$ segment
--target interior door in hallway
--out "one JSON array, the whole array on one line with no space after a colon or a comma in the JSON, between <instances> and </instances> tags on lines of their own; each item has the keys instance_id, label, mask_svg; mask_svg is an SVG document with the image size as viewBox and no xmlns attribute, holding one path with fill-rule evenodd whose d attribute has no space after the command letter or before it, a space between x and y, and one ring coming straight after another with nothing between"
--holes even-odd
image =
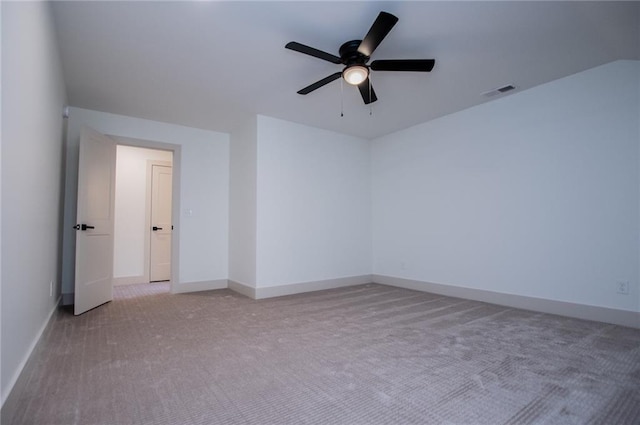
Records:
<instances>
[{"instance_id":1,"label":"interior door in hallway","mask_svg":"<svg viewBox=\"0 0 640 425\"><path fill-rule=\"evenodd\" d=\"M91 129L84 129L80 135L77 203L75 277L74 314L78 315L112 300L113 257L114 247L114 218L116 141Z\"/></svg>"},{"instance_id":2,"label":"interior door in hallway","mask_svg":"<svg viewBox=\"0 0 640 425\"><path fill-rule=\"evenodd\" d=\"M172 221L171 215L172 209L172 167L160 165L152 165L152 171L151 194L151 224L152 228L150 234L150 266L149 274L151 282L170 280L171 276L171 255Z\"/></svg>"}]
</instances>

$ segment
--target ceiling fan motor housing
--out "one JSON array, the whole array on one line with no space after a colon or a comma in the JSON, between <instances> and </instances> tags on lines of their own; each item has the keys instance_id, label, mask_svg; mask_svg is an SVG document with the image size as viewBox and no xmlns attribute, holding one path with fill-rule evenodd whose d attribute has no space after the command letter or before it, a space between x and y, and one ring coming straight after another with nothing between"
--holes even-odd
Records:
<instances>
[{"instance_id":1,"label":"ceiling fan motor housing","mask_svg":"<svg viewBox=\"0 0 640 425\"><path fill-rule=\"evenodd\" d=\"M355 65L365 65L369 61L370 57L363 54L358 51L358 47L360 46L362 40L352 40L345 43L340 47L339 52L342 63L348 66Z\"/></svg>"},{"instance_id":2,"label":"ceiling fan motor housing","mask_svg":"<svg viewBox=\"0 0 640 425\"><path fill-rule=\"evenodd\" d=\"M352 40L345 43L340 47L339 51L341 62L346 65L342 73L343 79L349 84L354 85L358 85L367 80L369 75L369 68L366 64L370 57L359 52L357 48L361 45L361 40Z\"/></svg>"}]
</instances>

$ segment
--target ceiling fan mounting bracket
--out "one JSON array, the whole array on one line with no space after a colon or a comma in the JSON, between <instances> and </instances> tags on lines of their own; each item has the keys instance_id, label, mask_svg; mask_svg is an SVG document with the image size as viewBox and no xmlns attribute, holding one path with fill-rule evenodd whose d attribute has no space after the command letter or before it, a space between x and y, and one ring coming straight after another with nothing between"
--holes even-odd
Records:
<instances>
[{"instance_id":1,"label":"ceiling fan mounting bracket","mask_svg":"<svg viewBox=\"0 0 640 425\"><path fill-rule=\"evenodd\" d=\"M364 65L369 61L370 57L363 54L358 51L358 47L360 46L362 40L352 40L346 42L340 47L339 52L342 63L348 66L356 64L360 65Z\"/></svg>"}]
</instances>

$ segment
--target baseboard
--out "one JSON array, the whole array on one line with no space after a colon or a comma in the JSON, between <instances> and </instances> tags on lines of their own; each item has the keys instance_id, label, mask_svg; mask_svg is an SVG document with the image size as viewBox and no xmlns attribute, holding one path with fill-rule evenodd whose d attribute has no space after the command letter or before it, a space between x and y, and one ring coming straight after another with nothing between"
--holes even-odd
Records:
<instances>
[{"instance_id":1,"label":"baseboard","mask_svg":"<svg viewBox=\"0 0 640 425\"><path fill-rule=\"evenodd\" d=\"M227 279L219 279L217 280L204 281L192 282L188 282L176 283L171 286L171 293L173 294L195 292L210 290L224 289L228 287Z\"/></svg>"},{"instance_id":2,"label":"baseboard","mask_svg":"<svg viewBox=\"0 0 640 425\"><path fill-rule=\"evenodd\" d=\"M23 370L35 348L46 328L61 302L62 297L60 296L48 315L43 324L32 341L21 361L6 387L2 389L2 397L0 409L4 408L5 401L6 401L17 382Z\"/></svg>"},{"instance_id":3,"label":"baseboard","mask_svg":"<svg viewBox=\"0 0 640 425\"><path fill-rule=\"evenodd\" d=\"M135 284L143 283L147 283L150 281L143 275L139 276L134 276L116 277L112 279L113 285L115 286Z\"/></svg>"},{"instance_id":4,"label":"baseboard","mask_svg":"<svg viewBox=\"0 0 640 425\"><path fill-rule=\"evenodd\" d=\"M447 285L382 275L373 275L371 280L375 283L449 296L473 300L517 308L581 319L597 321L635 328L640 328L640 312L566 302L520 295L509 294L478 289Z\"/></svg>"},{"instance_id":5,"label":"baseboard","mask_svg":"<svg viewBox=\"0 0 640 425\"><path fill-rule=\"evenodd\" d=\"M250 298L256 299L256 288L247 284L246 284L231 280L228 280L228 288L233 291Z\"/></svg>"},{"instance_id":6,"label":"baseboard","mask_svg":"<svg viewBox=\"0 0 640 425\"><path fill-rule=\"evenodd\" d=\"M372 283L372 275L362 275L356 276L316 281L305 282L283 285L263 287L255 288L255 299L259 299L276 297L296 294L316 291Z\"/></svg>"},{"instance_id":7,"label":"baseboard","mask_svg":"<svg viewBox=\"0 0 640 425\"><path fill-rule=\"evenodd\" d=\"M357 276L316 281L303 282L291 284L257 288L240 282L229 280L228 287L232 290L253 299L263 299L309 292L371 283L372 279L372 275Z\"/></svg>"}]
</instances>

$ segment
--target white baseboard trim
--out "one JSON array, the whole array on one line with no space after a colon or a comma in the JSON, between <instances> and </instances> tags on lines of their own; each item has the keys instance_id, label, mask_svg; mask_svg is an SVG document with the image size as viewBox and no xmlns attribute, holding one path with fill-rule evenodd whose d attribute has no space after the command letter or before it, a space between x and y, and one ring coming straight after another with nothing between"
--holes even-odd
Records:
<instances>
[{"instance_id":1,"label":"white baseboard trim","mask_svg":"<svg viewBox=\"0 0 640 425\"><path fill-rule=\"evenodd\" d=\"M372 275L363 275L357 276L316 281L304 282L282 285L256 288L240 282L229 280L228 288L236 292L253 299L259 299L270 298L329 289L372 283Z\"/></svg>"},{"instance_id":2,"label":"white baseboard trim","mask_svg":"<svg viewBox=\"0 0 640 425\"><path fill-rule=\"evenodd\" d=\"M148 279L146 279L144 275L139 275L141 276L132 276L116 277L112 279L113 285L115 286L135 284L145 283L149 283Z\"/></svg>"},{"instance_id":3,"label":"white baseboard trim","mask_svg":"<svg viewBox=\"0 0 640 425\"><path fill-rule=\"evenodd\" d=\"M227 279L220 279L216 280L205 281L191 282L184 282L176 283L171 285L171 293L174 294L194 292L204 291L211 290L224 289L228 287Z\"/></svg>"},{"instance_id":4,"label":"white baseboard trim","mask_svg":"<svg viewBox=\"0 0 640 425\"><path fill-rule=\"evenodd\" d=\"M228 288L233 291L252 299L256 299L256 288L247 284L231 280L228 280Z\"/></svg>"},{"instance_id":5,"label":"white baseboard trim","mask_svg":"<svg viewBox=\"0 0 640 425\"><path fill-rule=\"evenodd\" d=\"M47 317L31 343L16 370L12 376L6 387L2 389L2 397L0 408L4 407L5 402L16 384L24 368L51 319L61 303L62 296L60 296L54 306L49 313Z\"/></svg>"},{"instance_id":6,"label":"white baseboard trim","mask_svg":"<svg viewBox=\"0 0 640 425\"><path fill-rule=\"evenodd\" d=\"M372 279L372 275L363 275L361 276L356 276L316 281L303 282L283 285L253 288L247 285L232 281L229 281L229 288L237 292L254 299L263 299L309 292L371 283Z\"/></svg>"},{"instance_id":7,"label":"white baseboard trim","mask_svg":"<svg viewBox=\"0 0 640 425\"><path fill-rule=\"evenodd\" d=\"M382 275L372 275L373 283L381 284L454 297L479 301L527 310L607 323L636 328L640 328L640 312L625 310L560 301L526 296L496 292L486 290L447 285L395 277Z\"/></svg>"}]
</instances>

